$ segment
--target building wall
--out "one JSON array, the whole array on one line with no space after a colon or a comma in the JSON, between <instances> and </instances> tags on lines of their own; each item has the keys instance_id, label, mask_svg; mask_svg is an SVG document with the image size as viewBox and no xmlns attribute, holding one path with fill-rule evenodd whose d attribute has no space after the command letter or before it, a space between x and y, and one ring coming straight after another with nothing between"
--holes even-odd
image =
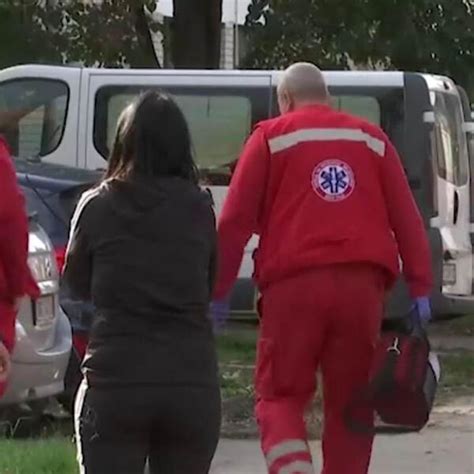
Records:
<instances>
[{"instance_id":1,"label":"building wall","mask_svg":"<svg viewBox=\"0 0 474 474\"><path fill-rule=\"evenodd\" d=\"M234 46L235 42L234 25L229 23L223 25L222 31L221 44L221 69L233 69L235 65L235 61Z\"/></svg>"}]
</instances>

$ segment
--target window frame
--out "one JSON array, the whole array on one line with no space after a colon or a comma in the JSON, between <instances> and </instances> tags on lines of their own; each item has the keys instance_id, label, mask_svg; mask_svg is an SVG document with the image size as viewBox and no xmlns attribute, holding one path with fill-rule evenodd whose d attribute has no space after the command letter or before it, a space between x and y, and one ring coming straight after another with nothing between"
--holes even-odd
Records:
<instances>
[{"instance_id":1,"label":"window frame","mask_svg":"<svg viewBox=\"0 0 474 474\"><path fill-rule=\"evenodd\" d=\"M64 139L68 121L70 104L71 94L70 88L68 83L61 79L36 76L31 76L25 77L17 77L0 82L0 89L7 84L17 82L23 82L40 81L46 83L55 83L63 85L65 87L66 95L66 102L64 110L64 119L62 124L60 137L55 147L50 150L45 154L38 154L38 158L42 160L46 157L56 152L60 147ZM14 156L15 158L21 161L27 161L33 157ZM44 122L41 127L43 132ZM41 141L43 140L43 136L41 136Z\"/></svg>"}]
</instances>

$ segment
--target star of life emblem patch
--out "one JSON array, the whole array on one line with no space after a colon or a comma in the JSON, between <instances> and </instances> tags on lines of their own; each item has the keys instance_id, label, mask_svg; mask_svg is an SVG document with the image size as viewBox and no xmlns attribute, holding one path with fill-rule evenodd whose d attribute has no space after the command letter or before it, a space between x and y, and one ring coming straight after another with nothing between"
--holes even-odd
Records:
<instances>
[{"instance_id":1,"label":"star of life emblem patch","mask_svg":"<svg viewBox=\"0 0 474 474\"><path fill-rule=\"evenodd\" d=\"M351 195L355 188L355 181L354 174L350 166L342 160L334 159L322 161L314 170L312 176L312 186L317 195L323 199L330 202L337 202L346 199Z\"/></svg>"}]
</instances>

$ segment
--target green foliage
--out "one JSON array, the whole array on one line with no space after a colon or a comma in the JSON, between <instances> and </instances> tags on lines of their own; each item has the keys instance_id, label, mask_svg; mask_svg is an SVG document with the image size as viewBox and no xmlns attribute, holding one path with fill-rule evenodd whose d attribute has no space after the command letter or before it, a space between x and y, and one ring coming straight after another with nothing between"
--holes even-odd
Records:
<instances>
[{"instance_id":1,"label":"green foliage","mask_svg":"<svg viewBox=\"0 0 474 474\"><path fill-rule=\"evenodd\" d=\"M357 4L363 0L353 0L349 2L330 0L253 0L249 8L249 14L247 18L247 25L249 29L249 41L250 49L245 66L261 68L282 68L293 62L304 59L316 62L324 68L347 66L347 59L344 48L340 48L341 44L350 43L346 38L354 35L345 25L345 20L349 15L348 10L358 12ZM364 22L363 15L357 21Z\"/></svg>"},{"instance_id":2,"label":"green foliage","mask_svg":"<svg viewBox=\"0 0 474 474\"><path fill-rule=\"evenodd\" d=\"M29 62L33 58L37 58L38 62L42 62L47 58L52 58L54 53L51 51L49 42L45 41L44 30L32 17L33 12L36 6L33 2L23 2L16 0L0 0L0 67L21 63Z\"/></svg>"},{"instance_id":3,"label":"green foliage","mask_svg":"<svg viewBox=\"0 0 474 474\"><path fill-rule=\"evenodd\" d=\"M156 2L149 0L104 0L100 3L62 0L52 1L34 1L0 0L0 66L29 62L50 63L81 62L86 65L115 67L127 64L144 67L158 65L151 40L150 29L157 30L159 26L151 21L151 14L156 8Z\"/></svg>"},{"instance_id":4,"label":"green foliage","mask_svg":"<svg viewBox=\"0 0 474 474\"><path fill-rule=\"evenodd\" d=\"M451 75L460 83L474 87L474 0L468 0L326 0L252 0L247 18L248 41L250 49L244 65L255 68L282 68L297 60L312 60L325 68L346 68L354 64L371 67L378 66L403 70L429 71Z\"/></svg>"},{"instance_id":5,"label":"green foliage","mask_svg":"<svg viewBox=\"0 0 474 474\"><path fill-rule=\"evenodd\" d=\"M452 390L459 389L466 389L466 391L472 393L472 389L474 388L474 353L467 351L452 351L454 352L444 354L441 358L442 373L441 388Z\"/></svg>"},{"instance_id":6,"label":"green foliage","mask_svg":"<svg viewBox=\"0 0 474 474\"><path fill-rule=\"evenodd\" d=\"M217 346L219 357L219 361L224 364L234 364L248 366L253 366L256 358L257 332L251 329L238 331L236 330L232 330L225 334L220 335L217 339Z\"/></svg>"},{"instance_id":7,"label":"green foliage","mask_svg":"<svg viewBox=\"0 0 474 474\"><path fill-rule=\"evenodd\" d=\"M0 0L0 67L29 62L40 63L52 63L79 62L87 66L116 67L127 65L134 67L160 67L151 35L160 31L168 34L163 44L172 50L172 62L176 67L197 68L215 68L219 66L220 56L220 39L222 8L222 0L173 0L175 15L169 28L154 20L152 15L157 9L157 0L104 0L100 2L80 0Z\"/></svg>"},{"instance_id":8,"label":"green foliage","mask_svg":"<svg viewBox=\"0 0 474 474\"><path fill-rule=\"evenodd\" d=\"M4 439L0 439L0 473L5 474L73 474L78 473L77 463L75 459L75 449L72 443L68 440L60 438L47 440L17 441L8 441Z\"/></svg>"}]
</instances>

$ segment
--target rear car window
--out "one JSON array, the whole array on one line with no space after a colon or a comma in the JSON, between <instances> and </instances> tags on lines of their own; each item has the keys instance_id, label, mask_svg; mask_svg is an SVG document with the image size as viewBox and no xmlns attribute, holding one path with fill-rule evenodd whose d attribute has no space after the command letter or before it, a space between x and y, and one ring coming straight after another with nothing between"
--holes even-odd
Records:
<instances>
[{"instance_id":1,"label":"rear car window","mask_svg":"<svg viewBox=\"0 0 474 474\"><path fill-rule=\"evenodd\" d=\"M47 156L57 149L61 142L66 122L69 94L68 86L60 81L46 79L24 78L0 83L0 132L7 140L14 156L21 159L31 159Z\"/></svg>"}]
</instances>

